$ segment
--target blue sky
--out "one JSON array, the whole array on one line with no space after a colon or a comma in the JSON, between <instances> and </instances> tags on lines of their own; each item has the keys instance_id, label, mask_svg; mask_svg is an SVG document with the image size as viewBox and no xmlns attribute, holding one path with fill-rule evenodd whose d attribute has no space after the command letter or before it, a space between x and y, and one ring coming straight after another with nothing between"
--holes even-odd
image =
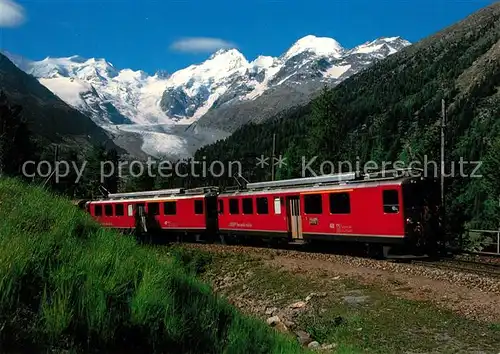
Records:
<instances>
[{"instance_id":1,"label":"blue sky","mask_svg":"<svg viewBox=\"0 0 500 354\"><path fill-rule=\"evenodd\" d=\"M0 49L37 60L50 56L55 57L77 55L88 57L105 58L119 68L141 69L151 73L161 69L171 72L206 59L217 47L228 45L236 46L250 61L260 54L278 56L291 46L297 39L309 34L334 38L345 47L349 48L381 36L401 36L409 41L414 42L439 30L494 2L485 0L433 0L341 0L233 1L109 0L0 0Z\"/></svg>"}]
</instances>

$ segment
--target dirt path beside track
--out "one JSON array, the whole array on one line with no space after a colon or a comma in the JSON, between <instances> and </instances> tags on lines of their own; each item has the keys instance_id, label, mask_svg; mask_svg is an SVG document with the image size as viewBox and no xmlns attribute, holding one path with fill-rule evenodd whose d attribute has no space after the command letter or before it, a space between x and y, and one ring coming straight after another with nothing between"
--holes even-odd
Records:
<instances>
[{"instance_id":1,"label":"dirt path beside track","mask_svg":"<svg viewBox=\"0 0 500 354\"><path fill-rule=\"evenodd\" d=\"M296 274L325 280L337 277L353 279L365 285L375 286L388 293L404 299L429 302L441 308L449 310L470 319L494 323L500 323L500 280L451 270L429 268L421 265L405 264L339 255L310 253L286 250L279 250L263 248L215 245L196 245L190 244L188 247L219 253L239 253L256 257L267 265Z\"/></svg>"}]
</instances>

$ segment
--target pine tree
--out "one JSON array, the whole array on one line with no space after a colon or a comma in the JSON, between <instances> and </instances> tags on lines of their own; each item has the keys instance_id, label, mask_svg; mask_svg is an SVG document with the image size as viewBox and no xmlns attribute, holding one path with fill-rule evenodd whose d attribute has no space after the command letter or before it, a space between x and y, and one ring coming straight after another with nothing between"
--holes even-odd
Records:
<instances>
[{"instance_id":1,"label":"pine tree","mask_svg":"<svg viewBox=\"0 0 500 354\"><path fill-rule=\"evenodd\" d=\"M96 145L86 152L83 159L82 164L85 163L84 170L84 174L77 187L79 193L86 194L86 196L92 197L101 196L101 191L100 190L101 186L105 188L111 193L117 192L120 181L119 161L119 156L116 150L108 150L102 145ZM84 165L80 164L80 168Z\"/></svg>"},{"instance_id":2,"label":"pine tree","mask_svg":"<svg viewBox=\"0 0 500 354\"><path fill-rule=\"evenodd\" d=\"M294 140L292 140L288 148L283 156L283 160L285 164L280 168L277 169L276 175L276 179L278 180L296 178L302 177L302 159L303 157L307 159L305 152L301 147L299 143Z\"/></svg>"},{"instance_id":3,"label":"pine tree","mask_svg":"<svg viewBox=\"0 0 500 354\"><path fill-rule=\"evenodd\" d=\"M496 138L492 143L488 150L488 152L485 157L481 174L483 176L480 180L481 189L481 193L486 199L482 205L482 211L483 217L482 224L493 229L497 229L500 225L500 208L499 204L500 198L500 181L497 176L500 169L500 138Z\"/></svg>"},{"instance_id":4,"label":"pine tree","mask_svg":"<svg viewBox=\"0 0 500 354\"><path fill-rule=\"evenodd\" d=\"M313 155L317 155L319 160L323 160L327 159L334 160L339 158L340 154L340 148L343 137L343 128L342 115L335 103L335 98L332 90L325 86L322 90L322 93L312 102L311 125L307 139L308 151Z\"/></svg>"},{"instance_id":5,"label":"pine tree","mask_svg":"<svg viewBox=\"0 0 500 354\"><path fill-rule=\"evenodd\" d=\"M18 105L12 105L3 91L0 91L0 176L4 174L13 175L21 175L21 168L24 162L35 157L36 149L35 145L31 140L31 133L21 115L22 107Z\"/></svg>"}]
</instances>

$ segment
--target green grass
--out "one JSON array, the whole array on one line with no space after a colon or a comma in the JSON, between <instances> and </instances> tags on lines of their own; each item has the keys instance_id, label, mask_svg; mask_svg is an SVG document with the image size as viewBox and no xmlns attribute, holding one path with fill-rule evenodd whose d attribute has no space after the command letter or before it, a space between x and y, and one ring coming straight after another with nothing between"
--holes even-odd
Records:
<instances>
[{"instance_id":1,"label":"green grass","mask_svg":"<svg viewBox=\"0 0 500 354\"><path fill-rule=\"evenodd\" d=\"M99 227L91 218L71 205L68 201L54 196L38 188L29 187L11 179L0 179L0 351L44 351L50 349L65 349L73 351L103 352L234 353L298 353L303 351L296 342L275 332L260 321L241 315L225 300L212 294L210 287L197 280L194 275L202 270L210 258L183 258L180 253L165 257L137 245L133 239Z\"/></svg>"},{"instance_id":2,"label":"green grass","mask_svg":"<svg viewBox=\"0 0 500 354\"><path fill-rule=\"evenodd\" d=\"M336 353L379 353L383 354L408 352L429 353L461 353L480 352L496 354L500 352L500 324L490 324L469 320L425 302L407 300L391 295L376 287L360 285L356 280L344 277L337 279L330 274L319 271L313 274L297 274L265 265L263 261L249 255L224 253L210 256L212 264L204 264L205 272L200 276L207 281L222 278L229 275L236 279L232 284L221 291L225 296L238 298L239 294L245 293L245 299L253 298L257 304L264 299L271 299L270 307L276 306L282 308L298 300L303 300L308 294L326 292L326 296L314 297L307 306L307 310L301 313L294 320L300 328L307 331L316 340L321 343L337 343ZM366 296L365 301L358 303L346 303L345 296ZM194 259L205 259L201 252L185 251Z\"/></svg>"}]
</instances>

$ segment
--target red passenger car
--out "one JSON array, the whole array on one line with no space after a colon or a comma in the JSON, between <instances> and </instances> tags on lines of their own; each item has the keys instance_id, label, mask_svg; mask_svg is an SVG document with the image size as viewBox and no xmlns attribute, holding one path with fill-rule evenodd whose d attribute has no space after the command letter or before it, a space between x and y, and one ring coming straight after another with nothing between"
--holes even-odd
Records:
<instances>
[{"instance_id":1,"label":"red passenger car","mask_svg":"<svg viewBox=\"0 0 500 354\"><path fill-rule=\"evenodd\" d=\"M178 189L128 193L109 194L107 198L87 203L87 210L98 222L107 227L124 230L131 230L140 227L143 232L150 233L162 231L167 231L173 233L185 233L204 234L208 232L215 234L217 230L216 195L208 189L186 190Z\"/></svg>"},{"instance_id":2,"label":"red passenger car","mask_svg":"<svg viewBox=\"0 0 500 354\"><path fill-rule=\"evenodd\" d=\"M411 247L413 251L418 247L423 248L430 246L438 231L438 202L439 190L434 182L418 177L393 175L385 178L378 175L361 175L352 173L345 174L248 184L246 189L219 195L219 233L233 235L262 235L282 237L293 240L353 241L381 245L406 245Z\"/></svg>"}]
</instances>

